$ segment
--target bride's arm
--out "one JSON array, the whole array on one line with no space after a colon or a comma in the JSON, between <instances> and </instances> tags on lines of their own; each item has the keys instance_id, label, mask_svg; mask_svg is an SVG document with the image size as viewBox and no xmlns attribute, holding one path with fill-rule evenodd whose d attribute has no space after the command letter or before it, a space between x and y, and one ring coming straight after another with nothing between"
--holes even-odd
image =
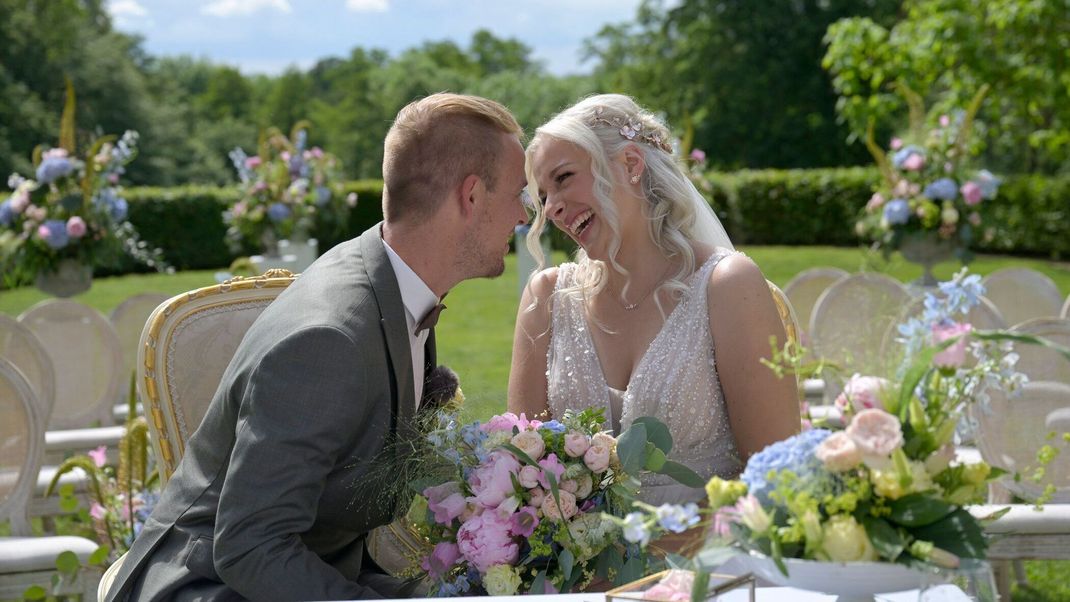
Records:
<instances>
[{"instance_id":1,"label":"bride's arm","mask_svg":"<svg viewBox=\"0 0 1070 602\"><path fill-rule=\"evenodd\" d=\"M544 418L548 413L547 386L546 372L547 366L547 354L550 338L550 300L557 278L557 268L549 268L536 275L525 288L519 305L516 323L508 391L508 410L517 414L523 412L530 418L537 416Z\"/></svg>"},{"instance_id":2,"label":"bride's arm","mask_svg":"<svg viewBox=\"0 0 1070 602\"><path fill-rule=\"evenodd\" d=\"M718 374L724 394L731 428L743 460L772 443L786 438L798 432L801 424L796 381L789 377L780 379L759 360L771 356L769 336L775 336L780 346L786 341L786 334L764 276L751 259L741 254L733 254L720 262L713 270L709 285L708 304L710 328L713 339Z\"/></svg>"}]
</instances>

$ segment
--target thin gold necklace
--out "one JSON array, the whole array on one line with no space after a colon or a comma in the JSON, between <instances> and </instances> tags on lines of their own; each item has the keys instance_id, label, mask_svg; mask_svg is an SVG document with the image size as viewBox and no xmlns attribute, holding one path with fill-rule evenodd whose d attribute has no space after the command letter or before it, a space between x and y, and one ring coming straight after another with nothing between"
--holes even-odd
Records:
<instances>
[{"instance_id":1,"label":"thin gold necklace","mask_svg":"<svg viewBox=\"0 0 1070 602\"><path fill-rule=\"evenodd\" d=\"M642 298L635 302L630 304L624 302L622 295L621 300L621 304L624 310L629 311L635 311L646 299L650 297L653 292L660 288L664 283L664 279L673 265L671 261L670 261L654 285Z\"/></svg>"}]
</instances>

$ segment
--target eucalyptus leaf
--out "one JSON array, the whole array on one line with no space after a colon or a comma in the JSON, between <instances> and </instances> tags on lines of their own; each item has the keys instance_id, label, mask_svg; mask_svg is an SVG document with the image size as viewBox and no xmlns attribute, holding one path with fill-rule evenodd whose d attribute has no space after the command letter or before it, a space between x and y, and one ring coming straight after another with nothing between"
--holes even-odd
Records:
<instances>
[{"instance_id":1,"label":"eucalyptus leaf","mask_svg":"<svg viewBox=\"0 0 1070 602\"><path fill-rule=\"evenodd\" d=\"M647 442L646 429L645 424L639 423L628 428L617 440L617 452L624 472L631 475L638 474L644 465L644 454Z\"/></svg>"},{"instance_id":2,"label":"eucalyptus leaf","mask_svg":"<svg viewBox=\"0 0 1070 602\"><path fill-rule=\"evenodd\" d=\"M618 577L615 583L619 584L623 584L638 580L643 576L643 563L638 556L632 556L624 563L619 572Z\"/></svg>"},{"instance_id":3,"label":"eucalyptus leaf","mask_svg":"<svg viewBox=\"0 0 1070 602\"><path fill-rule=\"evenodd\" d=\"M647 459L645 465L645 469L652 472L659 472L665 464L667 459L665 453L659 448L648 442L648 450Z\"/></svg>"},{"instance_id":4,"label":"eucalyptus leaf","mask_svg":"<svg viewBox=\"0 0 1070 602\"><path fill-rule=\"evenodd\" d=\"M706 483L700 476L687 466L671 460L666 460L660 470L656 471L659 474L669 476L681 484L694 488L703 488Z\"/></svg>"},{"instance_id":5,"label":"eucalyptus leaf","mask_svg":"<svg viewBox=\"0 0 1070 602\"><path fill-rule=\"evenodd\" d=\"M545 571L539 571L534 578L530 587L528 593L532 595L544 595L546 592L545 581L546 575Z\"/></svg>"},{"instance_id":6,"label":"eucalyptus leaf","mask_svg":"<svg viewBox=\"0 0 1070 602\"><path fill-rule=\"evenodd\" d=\"M563 576L566 581L571 578L575 560L573 554L567 549L563 549L558 557L558 562Z\"/></svg>"},{"instance_id":7,"label":"eucalyptus leaf","mask_svg":"<svg viewBox=\"0 0 1070 602\"><path fill-rule=\"evenodd\" d=\"M646 430L646 439L653 444L667 456L671 451L673 446L673 439L671 433L666 425L654 417L644 416L635 419L632 424L641 424L645 426Z\"/></svg>"}]
</instances>

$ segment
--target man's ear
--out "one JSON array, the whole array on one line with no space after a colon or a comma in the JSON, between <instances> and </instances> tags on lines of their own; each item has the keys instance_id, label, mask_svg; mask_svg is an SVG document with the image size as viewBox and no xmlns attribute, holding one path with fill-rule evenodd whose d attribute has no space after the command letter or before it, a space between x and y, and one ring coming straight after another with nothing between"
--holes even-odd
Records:
<instances>
[{"instance_id":1,"label":"man's ear","mask_svg":"<svg viewBox=\"0 0 1070 602\"><path fill-rule=\"evenodd\" d=\"M481 178L477 175L473 174L469 174L462 182L460 188L460 195L459 199L461 216L468 217L473 212L476 205L482 198L485 193L485 187Z\"/></svg>"}]
</instances>

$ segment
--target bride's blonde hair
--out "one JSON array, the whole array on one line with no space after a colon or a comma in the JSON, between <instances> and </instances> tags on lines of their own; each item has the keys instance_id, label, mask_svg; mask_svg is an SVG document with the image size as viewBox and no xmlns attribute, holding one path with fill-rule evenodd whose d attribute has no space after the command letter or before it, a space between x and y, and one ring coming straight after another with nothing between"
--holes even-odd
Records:
<instances>
[{"instance_id":1,"label":"bride's blonde hair","mask_svg":"<svg viewBox=\"0 0 1070 602\"><path fill-rule=\"evenodd\" d=\"M619 219L612 199L613 179L611 168L612 159L632 143L643 155L645 166L641 176L643 212L648 218L648 231L655 244L668 257L681 257L680 267L662 285L677 294L686 291L685 278L695 270L695 254L692 242L696 216L694 207L695 197L705 201L688 177L670 145L671 135L666 125L652 113L643 109L630 97L618 94L603 94L589 97L566 109L538 128L526 151L526 171L532 198L539 199L539 190L534 177L532 157L536 149L548 138L566 141L584 150L591 157L591 169L594 180L593 194L599 205L599 215L612 234L608 250L608 262L590 259L582 249L577 252L575 285L559 290L561 294L575 295L585 300L604 289L608 279L607 268L627 276L627 271L615 260L621 244ZM548 220L541 203L535 203L535 215L525 244L543 268L545 264L539 240ZM627 282L621 293L623 300L628 288ZM660 300L654 295L657 305L661 309Z\"/></svg>"}]
</instances>

